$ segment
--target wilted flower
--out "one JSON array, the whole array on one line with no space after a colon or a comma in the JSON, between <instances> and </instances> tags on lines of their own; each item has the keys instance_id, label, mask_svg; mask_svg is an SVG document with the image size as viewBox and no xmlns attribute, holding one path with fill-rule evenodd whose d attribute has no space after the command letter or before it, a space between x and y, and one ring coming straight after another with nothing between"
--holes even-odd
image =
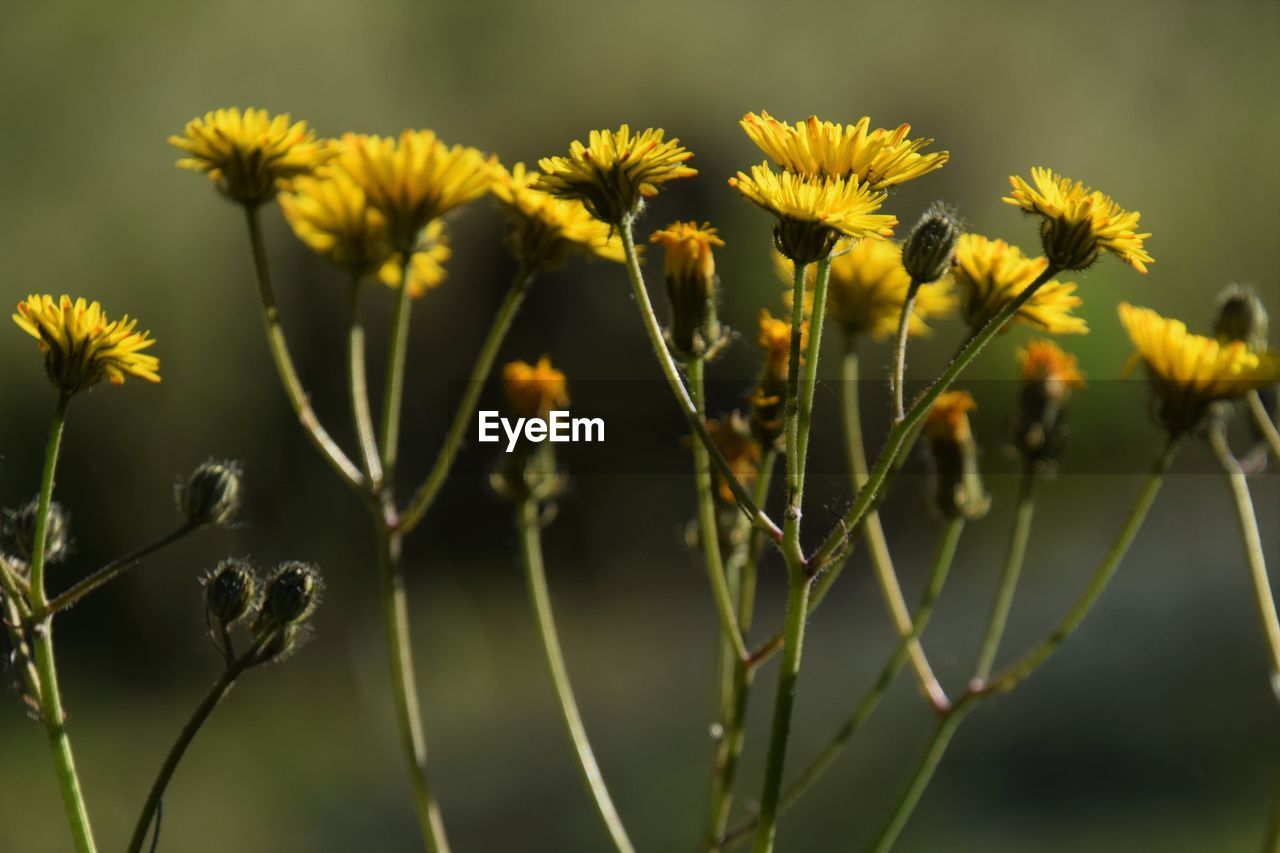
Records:
<instances>
[{"instance_id":1,"label":"wilted flower","mask_svg":"<svg viewBox=\"0 0 1280 853\"><path fill-rule=\"evenodd\" d=\"M153 382L160 382L158 358L141 352L155 344L148 332L135 332L137 321L125 316L117 321L109 321L98 302L87 303L83 298L74 300L64 294L56 301L52 295L31 295L17 305L17 312L12 317L19 327L36 339L45 355L46 370L52 382L68 394L89 388L105 378L112 384L122 384L127 374Z\"/></svg>"}]
</instances>

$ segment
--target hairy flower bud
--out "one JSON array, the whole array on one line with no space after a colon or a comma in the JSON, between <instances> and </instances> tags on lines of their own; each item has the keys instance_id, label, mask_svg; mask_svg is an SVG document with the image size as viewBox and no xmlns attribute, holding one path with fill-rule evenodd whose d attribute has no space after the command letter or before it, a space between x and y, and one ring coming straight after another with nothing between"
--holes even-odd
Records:
<instances>
[{"instance_id":1,"label":"hairy flower bud","mask_svg":"<svg viewBox=\"0 0 1280 853\"><path fill-rule=\"evenodd\" d=\"M712 247L725 245L709 223L677 222L651 235L651 241L665 247L665 281L671 311L670 346L677 355L687 358L705 355L721 341L721 329L716 313L716 275Z\"/></svg>"},{"instance_id":2,"label":"hairy flower bud","mask_svg":"<svg viewBox=\"0 0 1280 853\"><path fill-rule=\"evenodd\" d=\"M258 634L271 628L293 625L304 621L310 617L318 603L323 584L317 568L307 563L292 561L281 564L267 581L263 600L254 629Z\"/></svg>"},{"instance_id":3,"label":"hairy flower bud","mask_svg":"<svg viewBox=\"0 0 1280 853\"><path fill-rule=\"evenodd\" d=\"M11 559L22 565L29 565L35 550L35 540L39 505L37 499L33 499L17 509L0 509L0 549ZM50 502L45 530L45 563L57 562L64 558L70 549L69 518L58 502Z\"/></svg>"},{"instance_id":4,"label":"hairy flower bud","mask_svg":"<svg viewBox=\"0 0 1280 853\"><path fill-rule=\"evenodd\" d=\"M1031 342L1018 353L1022 383L1020 388L1018 420L1014 433L1014 444L1027 463L1044 465L1052 464L1064 449L1068 430L1066 419L1066 405L1073 391L1084 387L1084 380L1075 357L1067 353L1049 340Z\"/></svg>"},{"instance_id":5,"label":"hairy flower bud","mask_svg":"<svg viewBox=\"0 0 1280 853\"><path fill-rule=\"evenodd\" d=\"M905 240L902 253L903 263L915 286L927 284L944 278L951 266L957 242L964 230L954 210L941 202L933 202Z\"/></svg>"},{"instance_id":6,"label":"hairy flower bud","mask_svg":"<svg viewBox=\"0 0 1280 853\"><path fill-rule=\"evenodd\" d=\"M990 499L983 487L977 463L977 448L972 433L967 413L977 407L972 395L964 391L948 391L939 396L926 417L924 432L929 441L935 466L935 501L937 510L947 518L979 519L986 514L990 506Z\"/></svg>"},{"instance_id":7,"label":"hairy flower bud","mask_svg":"<svg viewBox=\"0 0 1280 853\"><path fill-rule=\"evenodd\" d=\"M1261 352L1267 350L1268 328L1268 314L1260 298L1252 287L1231 283L1219 294L1214 329L1216 337L1223 341L1243 341L1251 352Z\"/></svg>"},{"instance_id":8,"label":"hairy flower bud","mask_svg":"<svg viewBox=\"0 0 1280 853\"><path fill-rule=\"evenodd\" d=\"M198 466L184 483L180 483L175 489L175 496L179 508L191 525L226 525L230 523L239 507L241 488L242 470L239 462L210 460Z\"/></svg>"},{"instance_id":9,"label":"hairy flower bud","mask_svg":"<svg viewBox=\"0 0 1280 853\"><path fill-rule=\"evenodd\" d=\"M211 625L229 626L244 617L253 603L257 593L256 581L249 563L245 560L230 558L222 561L205 579L204 586L207 618Z\"/></svg>"}]
</instances>

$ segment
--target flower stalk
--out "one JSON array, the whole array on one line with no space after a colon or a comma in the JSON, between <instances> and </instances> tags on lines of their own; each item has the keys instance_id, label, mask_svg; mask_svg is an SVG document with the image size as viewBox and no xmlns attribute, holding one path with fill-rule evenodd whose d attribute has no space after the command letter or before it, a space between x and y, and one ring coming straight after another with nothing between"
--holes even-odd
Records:
<instances>
[{"instance_id":1,"label":"flower stalk","mask_svg":"<svg viewBox=\"0 0 1280 853\"><path fill-rule=\"evenodd\" d=\"M974 689L980 689L989 677L1002 639L1024 561L1035 509L1035 492L1038 476L1033 464L1027 464L1020 481L1020 488L1006 558L998 585L987 628L971 684Z\"/></svg>"}]
</instances>

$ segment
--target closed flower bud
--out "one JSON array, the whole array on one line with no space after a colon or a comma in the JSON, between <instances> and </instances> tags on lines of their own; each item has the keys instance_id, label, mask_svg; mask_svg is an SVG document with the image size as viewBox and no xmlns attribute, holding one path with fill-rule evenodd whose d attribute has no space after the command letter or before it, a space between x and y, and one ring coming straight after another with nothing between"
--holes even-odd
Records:
<instances>
[{"instance_id":1,"label":"closed flower bud","mask_svg":"<svg viewBox=\"0 0 1280 853\"><path fill-rule=\"evenodd\" d=\"M721 340L721 328L716 315L716 275L712 246L724 246L723 242L709 223L677 222L651 235L651 241L665 247L665 279L671 312L670 345L676 354L686 358L703 356Z\"/></svg>"},{"instance_id":2,"label":"closed flower bud","mask_svg":"<svg viewBox=\"0 0 1280 853\"><path fill-rule=\"evenodd\" d=\"M1252 353L1262 352L1267 349L1268 331L1268 314L1261 300L1253 288L1232 283L1220 293L1214 327L1215 336L1222 341L1243 341Z\"/></svg>"},{"instance_id":3,"label":"closed flower bud","mask_svg":"<svg viewBox=\"0 0 1280 853\"><path fill-rule=\"evenodd\" d=\"M930 206L907 238L903 246L903 264L915 286L931 283L944 277L950 269L958 240L964 231L954 210L939 201Z\"/></svg>"},{"instance_id":4,"label":"closed flower bud","mask_svg":"<svg viewBox=\"0 0 1280 853\"><path fill-rule=\"evenodd\" d=\"M239 462L229 461L218 462L210 460L198 466L186 481L175 488L175 495L179 509L191 525L226 525L230 523L239 507L241 488L242 470Z\"/></svg>"},{"instance_id":5,"label":"closed flower bud","mask_svg":"<svg viewBox=\"0 0 1280 853\"><path fill-rule=\"evenodd\" d=\"M1073 391L1083 388L1085 383L1075 358L1050 341L1032 341L1018 353L1021 379L1018 420L1014 435L1014 443L1024 460L1032 464L1052 464L1064 448L1068 430L1066 422L1066 405Z\"/></svg>"},{"instance_id":6,"label":"closed flower bud","mask_svg":"<svg viewBox=\"0 0 1280 853\"><path fill-rule=\"evenodd\" d=\"M293 561L281 564L267 582L258 618L253 628L256 634L272 628L281 628L302 622L310 617L318 603L323 584L317 568L307 563Z\"/></svg>"},{"instance_id":7,"label":"closed flower bud","mask_svg":"<svg viewBox=\"0 0 1280 853\"><path fill-rule=\"evenodd\" d=\"M977 448L972 433L967 413L977 407L972 395L964 391L948 391L939 396L926 417L924 433L929 441L935 466L935 506L944 517L974 520L984 517L990 506L990 499L983 487L977 463Z\"/></svg>"},{"instance_id":8,"label":"closed flower bud","mask_svg":"<svg viewBox=\"0 0 1280 853\"><path fill-rule=\"evenodd\" d=\"M17 509L0 509L0 551L21 565L29 565L35 550L35 541L38 511L38 500L33 499ZM64 558L70 549L69 518L58 502L50 502L45 530L45 563L57 562Z\"/></svg>"},{"instance_id":9,"label":"closed flower bud","mask_svg":"<svg viewBox=\"0 0 1280 853\"><path fill-rule=\"evenodd\" d=\"M204 582L206 612L211 625L230 626L245 616L256 598L257 586L251 567L247 561L231 558L221 562L214 571L207 576Z\"/></svg>"}]
</instances>

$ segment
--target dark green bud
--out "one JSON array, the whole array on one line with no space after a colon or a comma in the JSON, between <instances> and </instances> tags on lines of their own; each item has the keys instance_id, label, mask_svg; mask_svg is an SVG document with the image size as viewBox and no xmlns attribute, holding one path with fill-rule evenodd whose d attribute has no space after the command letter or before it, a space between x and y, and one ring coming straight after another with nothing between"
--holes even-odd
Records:
<instances>
[{"instance_id":1,"label":"dark green bud","mask_svg":"<svg viewBox=\"0 0 1280 853\"><path fill-rule=\"evenodd\" d=\"M1268 329L1268 314L1261 300L1253 288L1237 284L1230 284L1219 295L1214 330L1218 339L1222 341L1243 341L1252 353L1262 352L1267 349Z\"/></svg>"},{"instance_id":2,"label":"dark green bud","mask_svg":"<svg viewBox=\"0 0 1280 853\"><path fill-rule=\"evenodd\" d=\"M229 525L238 509L241 492L242 469L239 462L210 460L198 466L186 481L175 488L175 495L179 509L192 525Z\"/></svg>"},{"instance_id":3,"label":"dark green bud","mask_svg":"<svg viewBox=\"0 0 1280 853\"><path fill-rule=\"evenodd\" d=\"M806 265L828 257L835 247L840 237L840 233L820 223L804 220L781 219L774 229L775 245L783 255L797 264Z\"/></svg>"},{"instance_id":4,"label":"dark green bud","mask_svg":"<svg viewBox=\"0 0 1280 853\"><path fill-rule=\"evenodd\" d=\"M948 272L951 266L957 242L964 231L954 209L941 202L933 202L908 236L903 246L903 264L915 285L927 284L943 278Z\"/></svg>"},{"instance_id":5,"label":"dark green bud","mask_svg":"<svg viewBox=\"0 0 1280 853\"><path fill-rule=\"evenodd\" d=\"M245 616L256 598L257 586L250 564L242 559L231 558L222 561L213 572L205 578L204 587L207 617L210 623L225 626L233 624Z\"/></svg>"},{"instance_id":6,"label":"dark green bud","mask_svg":"<svg viewBox=\"0 0 1280 853\"><path fill-rule=\"evenodd\" d=\"M323 583L316 566L300 562L287 562L281 564L267 582L263 600L255 628L258 633L272 627L283 627L302 622L310 617L318 603Z\"/></svg>"},{"instance_id":7,"label":"dark green bud","mask_svg":"<svg viewBox=\"0 0 1280 853\"><path fill-rule=\"evenodd\" d=\"M0 549L11 559L22 565L29 565L35 549L35 541L38 513L38 499L33 499L17 509L0 509ZM69 518L59 503L50 501L45 532L45 563L53 563L65 558L70 549Z\"/></svg>"}]
</instances>

